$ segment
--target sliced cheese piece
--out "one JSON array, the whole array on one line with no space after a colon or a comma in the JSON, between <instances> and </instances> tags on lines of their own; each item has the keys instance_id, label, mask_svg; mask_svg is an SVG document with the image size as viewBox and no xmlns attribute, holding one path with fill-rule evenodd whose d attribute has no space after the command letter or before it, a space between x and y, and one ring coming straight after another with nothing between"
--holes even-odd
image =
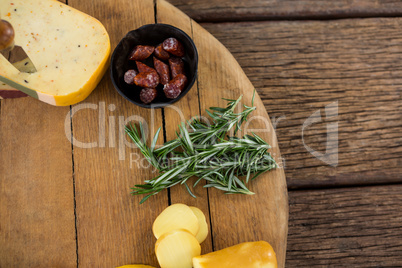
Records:
<instances>
[{"instance_id":1,"label":"sliced cheese piece","mask_svg":"<svg viewBox=\"0 0 402 268\"><path fill-rule=\"evenodd\" d=\"M200 209L196 207L190 206L190 208L196 216L198 220L199 226L199 230L195 236L198 241L200 244L205 240L208 235L208 226L206 220L206 218L204 214Z\"/></svg>"},{"instance_id":2,"label":"sliced cheese piece","mask_svg":"<svg viewBox=\"0 0 402 268\"><path fill-rule=\"evenodd\" d=\"M23 48L37 68L37 73L26 73L20 72L0 54L0 81L44 102L59 106L70 105L84 100L93 90L100 81L108 66L110 51L110 40L105 28L99 21L92 17L55 0L0 0L0 12L1 18L8 21L13 25L15 32L15 43Z\"/></svg>"},{"instance_id":3,"label":"sliced cheese piece","mask_svg":"<svg viewBox=\"0 0 402 268\"><path fill-rule=\"evenodd\" d=\"M158 239L155 245L155 251L159 264L161 268L192 268L192 261L193 257L201 255L201 247L194 235L188 231L183 229L178 230L174 230L164 234Z\"/></svg>"},{"instance_id":4,"label":"sliced cheese piece","mask_svg":"<svg viewBox=\"0 0 402 268\"><path fill-rule=\"evenodd\" d=\"M198 232L200 227L197 216L194 213L188 206L184 204L176 203L168 207L158 215L153 224L152 229L154 234L157 239L165 233L178 229L185 229L191 233L195 236Z\"/></svg>"}]
</instances>

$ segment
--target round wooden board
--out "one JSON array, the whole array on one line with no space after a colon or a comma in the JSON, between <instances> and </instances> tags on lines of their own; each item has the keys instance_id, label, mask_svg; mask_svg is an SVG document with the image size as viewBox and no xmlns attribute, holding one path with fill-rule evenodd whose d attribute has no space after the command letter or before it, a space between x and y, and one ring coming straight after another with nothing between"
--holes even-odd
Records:
<instances>
[{"instance_id":1,"label":"round wooden board","mask_svg":"<svg viewBox=\"0 0 402 268\"><path fill-rule=\"evenodd\" d=\"M208 193L213 247L216 250L242 242L248 241L265 240L272 244L278 257L278 267L284 267L288 226L288 203L286 181L283 167L266 173L251 183L249 188L257 194L252 196L236 195L225 195L220 191L211 188ZM240 66L228 50L215 38L199 25L175 7L163 0L157 0L157 22L171 24L186 31L193 39L197 47L199 55L199 66L198 81L188 96L179 102L177 106L183 111L186 119L197 114L198 107L204 116L206 108L213 107L224 107L227 102L222 98L235 99L243 95L242 104L251 105L254 88ZM257 93L254 102L257 109L252 115L246 130L253 130L272 146L271 152L281 167L282 164L276 136L264 106ZM165 118L166 125L177 126L178 122L167 110ZM176 198L174 202L192 202L183 190L180 198Z\"/></svg>"},{"instance_id":2,"label":"round wooden board","mask_svg":"<svg viewBox=\"0 0 402 268\"><path fill-rule=\"evenodd\" d=\"M283 167L263 174L248 186L256 194L252 196L238 195L226 195L221 191L196 187L193 191L198 198L191 197L183 187L175 186L168 192L164 191L150 198L143 204L138 204L142 197L129 195L130 187L156 175L151 170L131 165L129 154L138 151L127 146L117 148L121 141L112 130L122 128L125 117L140 117L151 124L151 137L159 126L164 126L164 140L174 139L178 124L200 114L206 115L205 110L213 106L225 106L227 102L221 98L235 99L243 95L242 103L250 105L254 88L237 62L226 48L210 34L178 9L163 0L101 0L93 1L69 0L68 5L97 18L104 24L110 36L113 49L128 31L150 23L164 23L173 25L185 31L195 42L199 55L198 78L191 91L173 106L154 111L138 107L122 98L114 89L109 76L105 76L94 92L82 103L70 107L53 107L29 98L1 101L4 130L0 136L10 148L2 151L2 159L14 159L15 155L25 155L27 151L39 153L29 158L30 166L23 161L17 162L20 166L11 161L5 161L4 169L0 173L9 176L1 209L11 212L3 217L1 223L7 231L5 241L9 248L0 254L6 266L41 266L90 267L114 267L126 264L143 263L158 267L154 251L155 239L152 234L151 226L156 216L171 203L183 203L198 207L207 215L210 231L208 237L201 245L203 254L247 241L265 240L273 246L278 258L278 267L284 267L288 226L288 205L286 181ZM258 106L244 130L253 130L272 146L272 153L278 164L282 165L276 136L261 99L256 95L254 104ZM103 115L109 128L105 133L99 132L100 125L92 109L84 109L76 114L72 112L86 104L99 107L99 116ZM98 141L100 146L93 148L84 148L74 144L73 151L65 135L85 141ZM25 193L28 184L30 193L28 205L20 207L21 193ZM29 216L44 213L54 213L44 219ZM29 132L24 131L27 124L33 131ZM42 138L49 134L52 142ZM10 128L7 124L20 123ZM61 251L58 243L64 243ZM25 252L23 258L19 252ZM121 154L127 158L120 159Z\"/></svg>"}]
</instances>

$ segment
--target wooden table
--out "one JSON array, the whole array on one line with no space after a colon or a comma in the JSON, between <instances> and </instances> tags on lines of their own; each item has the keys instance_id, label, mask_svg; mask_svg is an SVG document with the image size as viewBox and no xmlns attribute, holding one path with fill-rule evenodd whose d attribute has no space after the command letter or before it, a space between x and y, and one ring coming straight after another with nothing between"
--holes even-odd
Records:
<instances>
[{"instance_id":1,"label":"wooden table","mask_svg":"<svg viewBox=\"0 0 402 268\"><path fill-rule=\"evenodd\" d=\"M275 127L284 162L289 194L289 228L286 267L391 267L402 266L402 146L401 51L402 36L400 32L402 5L396 2L344 1L331 2L301 1L206 1L168 0L197 21L227 47L240 64L260 95ZM129 154L129 149L119 150L119 135L106 125L106 134L90 130L99 127L98 121L78 120L69 125L69 112L74 113L74 107L52 107L27 98L0 101L0 140L1 158L0 174L7 174L7 180L19 175L16 188L8 190L5 178L0 178L1 201L11 205L7 207L0 204L0 214L10 218L0 220L0 232L8 234L1 222L11 219L22 226L15 235L26 243L4 247L4 241L14 241L11 236L0 242L0 253L11 261L31 267L42 267L55 253L60 259L60 267L97 267L104 256L116 256L131 243L131 237L119 235L128 233L136 221L117 206L134 207L133 202L118 194L118 189L133 186L115 178L131 176L126 162L118 159ZM78 112L88 115L79 118L91 118L103 109L108 120L117 124L122 116L131 116L128 102L121 107L108 106L118 97L103 87L96 98L97 110L86 109ZM103 20L108 25L119 16L118 12L105 14L106 10L116 11L112 5L105 9L92 9L88 1L68 0L69 4ZM101 225L90 234L103 233L95 239L80 227L98 215L110 196L118 199L107 207L107 220L116 224ZM67 129L83 142L100 142L95 150L81 150L72 147L65 135L59 133ZM42 177L59 179L46 181L46 187L40 188L34 187ZM119 238L122 247L109 248L107 242ZM24 170L29 170L36 181L24 180ZM153 238L132 234L144 239L144 244L153 243ZM121 257L121 264L131 261L129 253ZM79 222L72 222L79 210L87 212L79 216ZM152 218L156 211L148 210L143 216ZM8 165L15 174L7 173L4 169ZM144 255L152 255L144 245ZM134 10L132 16L145 11ZM49 234L54 235L54 241L48 239ZM154 23L152 18L142 23ZM95 205L87 200L98 200ZM211 243L205 251L214 248ZM59 207L67 209L62 214ZM108 184L109 179L118 183ZM163 122L157 119L156 126Z\"/></svg>"},{"instance_id":2,"label":"wooden table","mask_svg":"<svg viewBox=\"0 0 402 268\"><path fill-rule=\"evenodd\" d=\"M170 0L174 4L196 20L222 42L234 55L260 94L271 117L277 120L276 130L282 154L286 161L286 174L289 192L290 216L286 267L402 267L402 76L401 67L402 37L400 29L402 12L402 3L393 1L266 1L262 0L252 1L194 1ZM327 125L338 123L338 165L331 166L319 160L306 149L305 145L325 154L327 137ZM302 132L304 122L319 109L322 120L311 125ZM338 106L338 116L325 117L325 107L335 102Z\"/></svg>"}]
</instances>

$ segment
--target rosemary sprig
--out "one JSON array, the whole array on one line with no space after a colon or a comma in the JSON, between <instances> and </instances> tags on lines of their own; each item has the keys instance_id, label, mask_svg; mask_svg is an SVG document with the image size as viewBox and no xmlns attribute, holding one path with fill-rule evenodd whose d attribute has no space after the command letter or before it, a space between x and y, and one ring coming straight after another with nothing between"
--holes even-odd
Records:
<instances>
[{"instance_id":1,"label":"rosemary sprig","mask_svg":"<svg viewBox=\"0 0 402 268\"><path fill-rule=\"evenodd\" d=\"M253 106L254 94L251 107L243 105L244 109L238 113L234 112L235 107L239 104L241 97L236 100L228 100L227 108L211 107L207 112L213 121L210 125L197 118L188 123L190 130L189 132L183 122L179 127L176 139L167 142L159 148L155 148L160 131L159 127L149 148L144 141L144 133L142 123L139 124L139 132L134 125L126 126L126 132L149 162L161 173L156 177L132 188L132 195L146 195L140 203L163 190L178 184L184 184L190 195L194 196L187 184L188 179L194 176L198 177L194 187L202 180L206 181L205 187L214 187L224 191L229 194L239 193L244 194L255 194L247 188L246 184L264 172L277 167L276 163L267 150L271 147L256 134L246 135L241 138L234 136L227 136L227 133L233 129L236 136L243 122L247 121L249 114L257 108Z\"/></svg>"}]
</instances>

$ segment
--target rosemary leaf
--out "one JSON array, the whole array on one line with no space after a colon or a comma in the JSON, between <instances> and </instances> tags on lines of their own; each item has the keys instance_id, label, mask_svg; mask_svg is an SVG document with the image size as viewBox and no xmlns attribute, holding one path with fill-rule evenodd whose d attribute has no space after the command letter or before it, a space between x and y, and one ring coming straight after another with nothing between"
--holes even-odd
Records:
<instances>
[{"instance_id":1,"label":"rosemary leaf","mask_svg":"<svg viewBox=\"0 0 402 268\"><path fill-rule=\"evenodd\" d=\"M194 176L198 177L193 187L203 180L207 183L203 187L207 188L212 187L223 191L228 194L254 194L245 185L263 173L277 167L276 163L268 151L270 148L269 144L254 133L239 138L235 135L240 129L242 123L246 122L249 115L257 108L253 106L255 95L254 91L251 107L243 105L243 111L235 114L234 109L240 102L241 96L236 100L228 100L227 108L213 107L206 111L212 120L212 124L207 124L201 121L200 117L194 118L191 122L187 122L190 132L184 123L179 125L176 139L167 142L159 148L155 148L161 128L158 129L149 148L145 142L145 134L142 123L139 123L139 132L134 125L126 126L125 130L144 156L154 167L158 169L160 174L154 178L132 188L132 195L146 195L140 203L145 202L149 197L158 193L163 190L178 184L183 184L191 196L195 197L187 184L188 179ZM226 136L233 129L234 136ZM245 177L243 181L240 177Z\"/></svg>"}]
</instances>

